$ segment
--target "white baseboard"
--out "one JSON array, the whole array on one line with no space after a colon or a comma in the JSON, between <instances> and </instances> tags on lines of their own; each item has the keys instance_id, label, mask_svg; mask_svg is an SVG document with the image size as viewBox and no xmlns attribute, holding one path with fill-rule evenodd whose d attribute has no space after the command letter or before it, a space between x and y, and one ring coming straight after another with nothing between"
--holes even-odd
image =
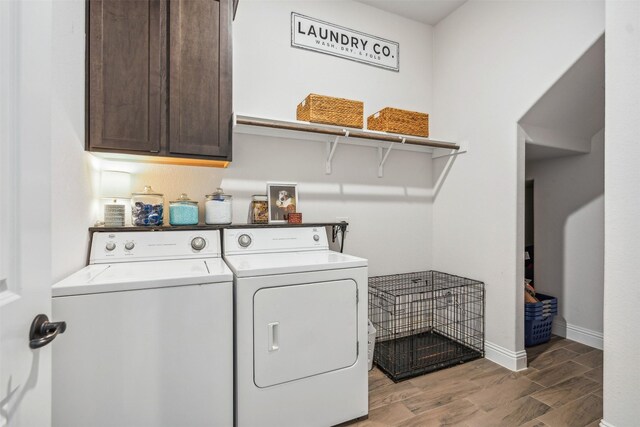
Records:
<instances>
[{"instance_id":1,"label":"white baseboard","mask_svg":"<svg viewBox=\"0 0 640 427\"><path fill-rule=\"evenodd\" d=\"M616 427L613 424L607 423L603 418L600 422L600 427Z\"/></svg>"},{"instance_id":2,"label":"white baseboard","mask_svg":"<svg viewBox=\"0 0 640 427\"><path fill-rule=\"evenodd\" d=\"M485 341L485 358L502 366L513 371L523 370L527 368L527 355L525 350L523 350L516 352L503 347L491 342Z\"/></svg>"},{"instance_id":3,"label":"white baseboard","mask_svg":"<svg viewBox=\"0 0 640 427\"><path fill-rule=\"evenodd\" d=\"M552 333L583 344L602 350L603 348L603 333L591 330L576 325L568 324L564 319L557 317L553 319Z\"/></svg>"}]
</instances>

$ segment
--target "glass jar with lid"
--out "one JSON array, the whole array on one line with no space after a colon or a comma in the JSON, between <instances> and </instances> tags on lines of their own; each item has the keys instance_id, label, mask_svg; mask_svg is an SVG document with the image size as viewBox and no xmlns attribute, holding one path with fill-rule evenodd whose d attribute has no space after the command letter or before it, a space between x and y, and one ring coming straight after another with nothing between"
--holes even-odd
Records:
<instances>
[{"instance_id":1,"label":"glass jar with lid","mask_svg":"<svg viewBox=\"0 0 640 427\"><path fill-rule=\"evenodd\" d=\"M269 219L268 208L268 199L267 195L253 195L252 198L251 207L250 222L253 224L267 224Z\"/></svg>"},{"instance_id":2,"label":"glass jar with lid","mask_svg":"<svg viewBox=\"0 0 640 427\"><path fill-rule=\"evenodd\" d=\"M232 220L232 196L224 193L220 187L215 192L206 196L205 209L205 223L213 225L218 224L231 224Z\"/></svg>"},{"instance_id":3,"label":"glass jar with lid","mask_svg":"<svg viewBox=\"0 0 640 427\"><path fill-rule=\"evenodd\" d=\"M160 193L155 192L152 187L147 185L142 192L136 192L132 193L131 203L132 205L132 225L137 226L157 226L163 224L164 195Z\"/></svg>"},{"instance_id":4,"label":"glass jar with lid","mask_svg":"<svg viewBox=\"0 0 640 427\"><path fill-rule=\"evenodd\" d=\"M169 221L171 225L198 225L198 202L190 199L189 198L186 193L182 193L178 199L174 201L170 201L169 209Z\"/></svg>"}]
</instances>

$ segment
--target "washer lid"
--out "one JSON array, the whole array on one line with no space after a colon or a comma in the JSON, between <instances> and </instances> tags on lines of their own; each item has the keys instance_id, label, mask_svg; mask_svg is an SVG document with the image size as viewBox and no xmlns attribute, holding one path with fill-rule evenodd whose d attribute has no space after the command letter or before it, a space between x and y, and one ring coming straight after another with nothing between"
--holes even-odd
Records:
<instances>
[{"instance_id":1,"label":"washer lid","mask_svg":"<svg viewBox=\"0 0 640 427\"><path fill-rule=\"evenodd\" d=\"M52 286L52 293L53 297L145 289L176 286L206 284L233 281L232 273L221 258L199 259L119 263L90 265Z\"/></svg>"},{"instance_id":2,"label":"washer lid","mask_svg":"<svg viewBox=\"0 0 640 427\"><path fill-rule=\"evenodd\" d=\"M224 258L236 277L246 277L293 273L361 267L366 267L368 263L366 259L328 250L323 251L293 252L262 254L230 255Z\"/></svg>"}]
</instances>

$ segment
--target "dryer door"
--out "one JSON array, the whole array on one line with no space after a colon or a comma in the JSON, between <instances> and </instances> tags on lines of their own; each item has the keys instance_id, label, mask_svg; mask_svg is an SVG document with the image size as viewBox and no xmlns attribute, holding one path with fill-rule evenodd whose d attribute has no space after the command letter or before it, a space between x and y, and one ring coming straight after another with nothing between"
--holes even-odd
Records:
<instances>
[{"instance_id":1,"label":"dryer door","mask_svg":"<svg viewBox=\"0 0 640 427\"><path fill-rule=\"evenodd\" d=\"M267 288L260 289L254 295L254 381L257 387L263 388L312 376L348 367L356 363L358 342L357 335L357 284L352 280L335 281Z\"/></svg>"}]
</instances>

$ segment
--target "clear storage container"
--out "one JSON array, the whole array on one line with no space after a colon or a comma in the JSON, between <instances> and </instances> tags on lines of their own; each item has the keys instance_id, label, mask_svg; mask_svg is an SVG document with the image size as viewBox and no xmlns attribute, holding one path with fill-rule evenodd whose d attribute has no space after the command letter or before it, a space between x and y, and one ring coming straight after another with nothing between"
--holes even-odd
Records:
<instances>
[{"instance_id":1,"label":"clear storage container","mask_svg":"<svg viewBox=\"0 0 640 427\"><path fill-rule=\"evenodd\" d=\"M218 188L213 194L206 195L205 210L205 223L210 225L221 224L231 224L232 220L232 196L230 195L224 194L222 189Z\"/></svg>"},{"instance_id":2,"label":"clear storage container","mask_svg":"<svg viewBox=\"0 0 640 427\"><path fill-rule=\"evenodd\" d=\"M151 186L145 186L143 192L132 193L132 197L131 201L132 207L132 225L137 226L155 226L163 224L163 218L164 198L163 194L155 192Z\"/></svg>"},{"instance_id":3,"label":"clear storage container","mask_svg":"<svg viewBox=\"0 0 640 427\"><path fill-rule=\"evenodd\" d=\"M178 200L170 201L169 219L170 225L198 225L198 202L190 199L189 198L186 193L182 193Z\"/></svg>"}]
</instances>

